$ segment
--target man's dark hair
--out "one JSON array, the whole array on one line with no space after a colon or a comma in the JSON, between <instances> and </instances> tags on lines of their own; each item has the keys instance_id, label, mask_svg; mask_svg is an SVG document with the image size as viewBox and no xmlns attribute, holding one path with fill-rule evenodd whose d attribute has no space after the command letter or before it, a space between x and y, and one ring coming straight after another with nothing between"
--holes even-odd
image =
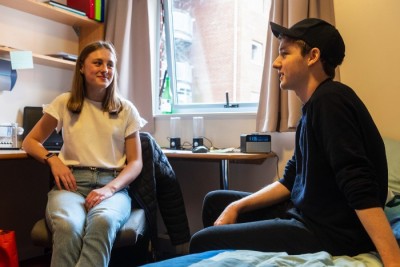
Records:
<instances>
[{"instance_id":1,"label":"man's dark hair","mask_svg":"<svg viewBox=\"0 0 400 267\"><path fill-rule=\"evenodd\" d=\"M331 78L333 79L335 76L335 67L330 64L321 57L321 61L323 68L324 72ZM310 52L312 48L312 47L302 40L294 40L294 42L298 44L301 49L301 53L303 57L304 56Z\"/></svg>"}]
</instances>

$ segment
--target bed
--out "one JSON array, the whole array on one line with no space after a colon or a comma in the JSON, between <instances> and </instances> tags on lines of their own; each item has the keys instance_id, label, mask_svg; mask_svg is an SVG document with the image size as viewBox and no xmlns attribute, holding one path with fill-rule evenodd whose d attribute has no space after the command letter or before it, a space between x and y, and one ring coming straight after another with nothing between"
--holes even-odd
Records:
<instances>
[{"instance_id":1,"label":"bed","mask_svg":"<svg viewBox=\"0 0 400 267\"><path fill-rule=\"evenodd\" d=\"M248 267L252 266L263 267L278 267L282 266L293 267L305 266L309 267L326 266L367 267L379 267L383 266L378 254L375 252L366 253L351 257L347 256L333 256L326 252L322 251L317 253L313 253L297 255L289 255L284 252L276 253L247 250L215 250L205 252L187 255L145 265L147 267L184 267L188 266L193 267L214 267L229 266ZM394 234L400 246L400 141L384 138L385 143L389 172L389 191L388 201L385 210L386 215L391 225Z\"/></svg>"},{"instance_id":2,"label":"bed","mask_svg":"<svg viewBox=\"0 0 400 267\"><path fill-rule=\"evenodd\" d=\"M318 267L327 266L360 267L364 266L373 267L381 267L382 265L377 255L370 253L361 254L353 257L342 256L338 257L333 257L325 252L295 255L288 255L284 252L276 253L261 252L248 250L216 250L200 253L187 255L158 262L145 265L147 267L188 267L220 267L224 266L229 267L255 267L279 267L283 266L290 267Z\"/></svg>"}]
</instances>

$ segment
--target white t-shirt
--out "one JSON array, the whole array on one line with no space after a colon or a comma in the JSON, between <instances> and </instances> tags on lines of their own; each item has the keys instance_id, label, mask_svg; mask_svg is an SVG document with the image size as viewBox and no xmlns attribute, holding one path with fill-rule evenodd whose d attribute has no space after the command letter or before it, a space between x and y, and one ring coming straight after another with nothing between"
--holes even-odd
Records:
<instances>
[{"instance_id":1,"label":"white t-shirt","mask_svg":"<svg viewBox=\"0 0 400 267\"><path fill-rule=\"evenodd\" d=\"M107 168L121 168L126 164L125 141L126 137L141 129L147 123L144 119L140 117L139 113L133 104L129 101L122 98L123 108L121 112L116 115L111 115L107 112L104 112L101 107L101 102L96 102L85 98L83 107L80 114L74 114L67 109L67 103L70 97L70 93L63 93L54 99L43 111L58 120L57 131L62 130L62 134L64 142L60 152L59 157L65 165L72 165Z\"/></svg>"}]
</instances>

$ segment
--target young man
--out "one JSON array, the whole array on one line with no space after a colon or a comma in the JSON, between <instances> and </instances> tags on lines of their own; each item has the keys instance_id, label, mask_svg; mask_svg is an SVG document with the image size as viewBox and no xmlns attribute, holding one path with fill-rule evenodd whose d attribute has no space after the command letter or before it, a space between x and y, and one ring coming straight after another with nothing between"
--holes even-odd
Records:
<instances>
[{"instance_id":1,"label":"young man","mask_svg":"<svg viewBox=\"0 0 400 267\"><path fill-rule=\"evenodd\" d=\"M203 221L205 228L194 235L191 242L191 253L213 249L250 249L264 251L285 251L291 254L310 253L324 250L334 255L354 255L378 249L385 266L400 266L400 250L383 211L387 193L388 180L387 165L383 141L367 109L352 89L341 83L333 81L336 67L342 63L345 53L345 47L342 37L335 27L322 20L316 19L305 19L288 29L271 22L272 33L280 40L279 54L272 66L278 70L281 89L294 91L303 103L302 116L296 131L296 144L293 158L287 162L283 178L252 194L243 192L227 191L213 191L205 197L203 212Z\"/></svg>"}]
</instances>

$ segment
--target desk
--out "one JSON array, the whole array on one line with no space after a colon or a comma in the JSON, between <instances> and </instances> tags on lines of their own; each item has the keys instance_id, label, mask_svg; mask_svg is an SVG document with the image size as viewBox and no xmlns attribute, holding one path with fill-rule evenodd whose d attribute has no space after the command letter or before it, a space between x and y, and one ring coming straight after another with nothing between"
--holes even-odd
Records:
<instances>
[{"instance_id":1,"label":"desk","mask_svg":"<svg viewBox=\"0 0 400 267\"><path fill-rule=\"evenodd\" d=\"M0 220L0 228L12 230L16 231L16 237L19 261L43 255L43 248L35 246L31 242L30 234L32 227L39 219L43 218L46 207L47 199L47 194L49 190L50 172L49 166L39 162L30 156L23 150L0 150L0 167L1 171L0 178L0 209L2 213Z\"/></svg>"},{"instance_id":2,"label":"desk","mask_svg":"<svg viewBox=\"0 0 400 267\"><path fill-rule=\"evenodd\" d=\"M276 156L273 152L269 153L243 153L239 152L219 153L215 152L201 153L193 153L187 150L173 150L163 149L164 154L169 158L185 159L206 160L214 160L219 161L220 167L220 189L229 189L229 161L263 161L268 158L274 157Z\"/></svg>"},{"instance_id":3,"label":"desk","mask_svg":"<svg viewBox=\"0 0 400 267\"><path fill-rule=\"evenodd\" d=\"M193 153L188 150L173 150L163 149L164 154L169 158L185 159L206 160L210 160L219 161L220 169L220 189L229 189L229 165L230 161L249 161L254 162L259 161L263 161L268 158L274 157L276 156L273 152L269 153L243 153L239 152L219 153L215 152L201 153ZM25 159L29 157L25 151L21 150L0 150L0 159Z\"/></svg>"},{"instance_id":4,"label":"desk","mask_svg":"<svg viewBox=\"0 0 400 267\"><path fill-rule=\"evenodd\" d=\"M26 159L29 157L25 151L23 150L0 150L0 159Z\"/></svg>"}]
</instances>

